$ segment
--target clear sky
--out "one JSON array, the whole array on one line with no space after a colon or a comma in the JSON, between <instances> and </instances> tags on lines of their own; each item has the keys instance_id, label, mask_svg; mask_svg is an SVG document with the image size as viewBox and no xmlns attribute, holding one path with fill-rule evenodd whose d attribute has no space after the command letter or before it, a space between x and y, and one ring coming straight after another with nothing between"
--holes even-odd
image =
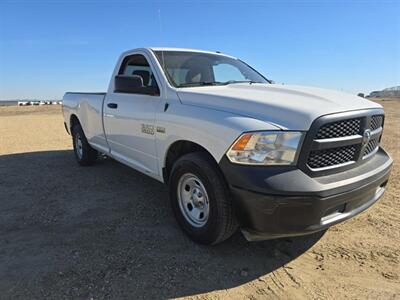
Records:
<instances>
[{"instance_id":1,"label":"clear sky","mask_svg":"<svg viewBox=\"0 0 400 300\"><path fill-rule=\"evenodd\" d=\"M112 70L119 54L128 49L149 46L161 46L195 48L220 51L239 57L276 82L324 87L357 93L378 90L400 84L400 1L218 1L138 1L118 0L114 1L72 0L0 0L0 99L33 98L61 98L65 91L105 91ZM159 19L159 10L161 14L161 31Z\"/></svg>"}]
</instances>

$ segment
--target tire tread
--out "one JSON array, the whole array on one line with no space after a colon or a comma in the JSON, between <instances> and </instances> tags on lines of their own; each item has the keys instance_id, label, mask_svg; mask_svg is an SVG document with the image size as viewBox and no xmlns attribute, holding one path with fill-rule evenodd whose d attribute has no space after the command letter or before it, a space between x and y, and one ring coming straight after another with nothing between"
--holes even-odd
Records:
<instances>
[{"instance_id":1,"label":"tire tread","mask_svg":"<svg viewBox=\"0 0 400 300\"><path fill-rule=\"evenodd\" d=\"M76 124L72 126L71 132L73 140L73 144L74 148L75 156L78 162L81 166L88 166L92 165L96 162L98 155L98 154L97 150L93 149L88 142L86 137L80 124ZM83 153L81 160L76 153L75 144L75 136L77 132L78 132L82 139Z\"/></svg>"},{"instance_id":2,"label":"tire tread","mask_svg":"<svg viewBox=\"0 0 400 300\"><path fill-rule=\"evenodd\" d=\"M175 170L186 161L193 163L202 169L213 187L218 209L218 228L218 234L213 240L205 244L217 244L227 239L234 234L238 227L237 219L236 218L233 205L228 187L224 178L215 161L207 153L199 152L194 152L182 156L175 164L171 173L173 175Z\"/></svg>"}]
</instances>

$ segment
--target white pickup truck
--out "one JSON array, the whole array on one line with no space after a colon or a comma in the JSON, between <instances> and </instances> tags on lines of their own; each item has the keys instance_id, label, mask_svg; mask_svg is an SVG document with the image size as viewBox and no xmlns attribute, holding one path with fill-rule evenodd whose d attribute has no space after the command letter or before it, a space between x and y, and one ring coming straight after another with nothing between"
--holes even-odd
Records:
<instances>
[{"instance_id":1,"label":"white pickup truck","mask_svg":"<svg viewBox=\"0 0 400 300\"><path fill-rule=\"evenodd\" d=\"M384 120L384 111L380 105L362 98L340 92L314 88L274 84L241 60L221 53L195 50L166 48L143 48L125 52L120 57L111 78L107 93L66 93L63 99L63 112L66 129L72 136L76 160L83 166L94 164L99 152L169 185L171 206L182 229L195 241L205 244L215 244L228 238L240 227L247 240L257 240L299 235L315 232L350 218L368 208L383 195L392 166L392 159L380 146Z\"/></svg>"}]
</instances>

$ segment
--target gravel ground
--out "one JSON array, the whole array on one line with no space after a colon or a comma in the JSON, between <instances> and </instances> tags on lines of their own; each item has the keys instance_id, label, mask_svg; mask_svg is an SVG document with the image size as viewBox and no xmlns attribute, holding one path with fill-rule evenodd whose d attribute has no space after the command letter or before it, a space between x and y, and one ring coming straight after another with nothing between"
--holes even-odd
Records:
<instances>
[{"instance_id":1,"label":"gravel ground","mask_svg":"<svg viewBox=\"0 0 400 300\"><path fill-rule=\"evenodd\" d=\"M372 208L353 219L332 228L325 232L304 237L249 243L239 234L222 244L212 247L199 246L188 240L178 227L169 208L166 186L110 159L103 159L93 167L83 168L75 164L70 139L63 127L60 107L0 107L0 299L133 299L137 298L150 299L185 297L196 299L248 299L283 298L309 299L336 298L400 299L400 183L399 179L400 167L400 101L384 101L387 116L383 144L395 159L395 165L386 195Z\"/></svg>"}]
</instances>

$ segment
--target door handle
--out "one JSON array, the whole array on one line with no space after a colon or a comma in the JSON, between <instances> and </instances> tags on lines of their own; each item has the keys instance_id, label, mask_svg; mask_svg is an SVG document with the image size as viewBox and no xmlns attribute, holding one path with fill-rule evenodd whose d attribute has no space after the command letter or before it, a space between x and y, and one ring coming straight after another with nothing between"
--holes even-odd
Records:
<instances>
[{"instance_id":1,"label":"door handle","mask_svg":"<svg viewBox=\"0 0 400 300\"><path fill-rule=\"evenodd\" d=\"M107 106L112 109L116 109L118 106L118 104L114 103L108 103Z\"/></svg>"}]
</instances>

